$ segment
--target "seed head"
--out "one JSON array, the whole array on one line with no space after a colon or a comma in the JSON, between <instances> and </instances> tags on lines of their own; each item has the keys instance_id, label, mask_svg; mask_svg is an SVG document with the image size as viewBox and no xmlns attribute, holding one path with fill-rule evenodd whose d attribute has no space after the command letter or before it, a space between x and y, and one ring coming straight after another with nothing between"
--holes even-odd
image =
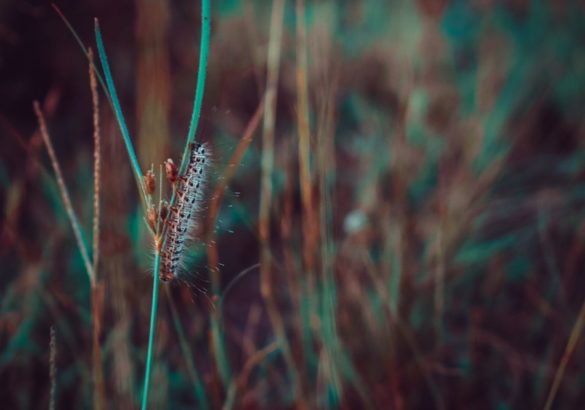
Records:
<instances>
[{"instance_id":1,"label":"seed head","mask_svg":"<svg viewBox=\"0 0 585 410\"><path fill-rule=\"evenodd\" d=\"M168 204L166 201L162 201L162 202L160 205L160 217L163 222L165 221L168 215Z\"/></svg>"},{"instance_id":2,"label":"seed head","mask_svg":"<svg viewBox=\"0 0 585 410\"><path fill-rule=\"evenodd\" d=\"M157 212L155 207L151 207L148 211L147 216L147 221L152 230L154 231L156 230L157 220Z\"/></svg>"},{"instance_id":3,"label":"seed head","mask_svg":"<svg viewBox=\"0 0 585 410\"><path fill-rule=\"evenodd\" d=\"M169 158L164 162L166 175L168 180L172 185L176 182L178 175L178 169L176 165L174 164L173 160Z\"/></svg>"},{"instance_id":4,"label":"seed head","mask_svg":"<svg viewBox=\"0 0 585 410\"><path fill-rule=\"evenodd\" d=\"M156 185L155 184L155 176L153 171L152 170L148 170L145 176L143 177L147 194L151 195L154 194Z\"/></svg>"}]
</instances>

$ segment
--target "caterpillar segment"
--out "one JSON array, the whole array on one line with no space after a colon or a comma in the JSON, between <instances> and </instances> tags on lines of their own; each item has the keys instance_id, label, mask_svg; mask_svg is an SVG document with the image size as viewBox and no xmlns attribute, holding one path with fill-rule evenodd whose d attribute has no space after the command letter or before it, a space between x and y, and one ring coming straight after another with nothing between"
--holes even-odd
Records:
<instances>
[{"instance_id":1,"label":"caterpillar segment","mask_svg":"<svg viewBox=\"0 0 585 410\"><path fill-rule=\"evenodd\" d=\"M191 237L197 222L196 218L202 202L206 179L206 172L209 151L204 144L195 143L190 145L190 154L185 173L176 179L176 204L169 208L169 214L167 218L167 236L161 252L161 269L159 277L163 281L167 282L177 277L184 260L185 244Z\"/></svg>"}]
</instances>

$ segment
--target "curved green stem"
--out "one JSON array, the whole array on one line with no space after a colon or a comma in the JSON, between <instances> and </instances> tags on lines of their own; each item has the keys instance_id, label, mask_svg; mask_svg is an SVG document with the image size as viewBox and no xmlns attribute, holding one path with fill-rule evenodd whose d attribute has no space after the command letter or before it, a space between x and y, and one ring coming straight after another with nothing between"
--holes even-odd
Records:
<instances>
[{"instance_id":1,"label":"curved green stem","mask_svg":"<svg viewBox=\"0 0 585 410\"><path fill-rule=\"evenodd\" d=\"M210 23L211 19L210 8L210 0L202 0L201 34L200 45L200 51L198 73L195 100L186 142L179 171L182 173L186 165L189 151L189 145L194 141L200 116L205 84L210 41Z\"/></svg>"},{"instance_id":2,"label":"curved green stem","mask_svg":"<svg viewBox=\"0 0 585 410\"><path fill-rule=\"evenodd\" d=\"M211 17L210 0L202 0L201 5L202 9L201 28L200 51L198 71L196 90L194 104L187 139L185 144L179 169L179 175L183 175L188 159L190 149L190 145L195 140L195 136L198 126L200 116L205 85L207 65L210 45L210 31ZM171 195L170 205L173 206L175 203L175 191ZM166 227L163 227L162 237L165 238Z\"/></svg>"},{"instance_id":3,"label":"curved green stem","mask_svg":"<svg viewBox=\"0 0 585 410\"><path fill-rule=\"evenodd\" d=\"M154 344L154 340L156 325L156 320L158 300L159 285L158 274L160 263L160 253L157 251L155 255L153 275L153 287L151 307L151 311L149 335L145 373L144 380L142 403L141 409L145 410L147 407L150 377L152 365L152 360Z\"/></svg>"},{"instance_id":4,"label":"curved green stem","mask_svg":"<svg viewBox=\"0 0 585 410\"><path fill-rule=\"evenodd\" d=\"M108 61L99 26L98 20L95 18L95 34L98 52L105 78L106 83L116 116L130 160L135 177L141 193L142 199L145 200L145 196L144 185L142 179L142 172L135 152L119 101Z\"/></svg>"}]
</instances>

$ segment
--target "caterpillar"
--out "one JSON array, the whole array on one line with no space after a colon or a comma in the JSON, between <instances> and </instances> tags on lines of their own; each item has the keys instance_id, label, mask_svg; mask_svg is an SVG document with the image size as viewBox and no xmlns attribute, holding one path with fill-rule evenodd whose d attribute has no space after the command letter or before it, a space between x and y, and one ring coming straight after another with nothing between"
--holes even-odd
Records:
<instances>
[{"instance_id":1,"label":"caterpillar","mask_svg":"<svg viewBox=\"0 0 585 410\"><path fill-rule=\"evenodd\" d=\"M167 221L168 227L166 240L161 251L161 267L159 278L166 282L176 277L183 261L185 244L196 225L196 216L201 204L206 180L206 175L209 150L204 143L191 143L189 159L185 173L176 180L176 198L175 205L170 208L170 214Z\"/></svg>"}]
</instances>

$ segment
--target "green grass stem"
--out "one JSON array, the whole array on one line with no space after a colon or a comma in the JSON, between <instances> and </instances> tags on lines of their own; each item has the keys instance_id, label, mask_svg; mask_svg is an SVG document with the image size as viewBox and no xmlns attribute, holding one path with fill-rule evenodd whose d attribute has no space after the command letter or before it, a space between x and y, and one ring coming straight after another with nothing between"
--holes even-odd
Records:
<instances>
[{"instance_id":1,"label":"green grass stem","mask_svg":"<svg viewBox=\"0 0 585 410\"><path fill-rule=\"evenodd\" d=\"M210 27L211 21L210 0L202 0L201 6L202 8L201 29L200 54L196 90L194 104L187 139L184 148L181 163L179 169L179 175L183 174L186 166L190 148L190 144L194 141L196 132L198 126L204 92L210 41ZM175 191L171 195L170 205L173 206L175 202ZM165 229L163 227L163 240L166 241Z\"/></svg>"},{"instance_id":2,"label":"green grass stem","mask_svg":"<svg viewBox=\"0 0 585 410\"><path fill-rule=\"evenodd\" d=\"M160 263L160 252L156 251L155 255L153 275L153 286L151 308L150 324L145 372L143 392L141 409L143 410L147 409L150 376L152 367L152 359L154 347L154 341L156 325L156 321L158 301L159 285L158 274Z\"/></svg>"},{"instance_id":3,"label":"green grass stem","mask_svg":"<svg viewBox=\"0 0 585 410\"><path fill-rule=\"evenodd\" d=\"M194 104L186 142L179 170L180 174L184 172L189 154L189 145L194 141L199 122L205 85L208 58L210 42L210 25L211 19L210 0L202 0L201 34L199 63L196 90Z\"/></svg>"},{"instance_id":4,"label":"green grass stem","mask_svg":"<svg viewBox=\"0 0 585 410\"><path fill-rule=\"evenodd\" d=\"M141 170L130 136L117 94L111 73L97 18L95 24L95 34L98 51L110 100L126 147L143 202L146 203L146 195ZM202 28L199 64L195 100L189 129L180 167L180 173L182 174L186 165L190 145L195 139L203 99L210 39L210 0L203 0L201 24ZM149 384L152 365L152 359L154 344L159 287L158 274L160 263L160 254L158 250L155 255L153 274L153 286L149 334L142 400L142 409L146 409L148 401ZM174 204L174 192L170 202Z\"/></svg>"},{"instance_id":5,"label":"green grass stem","mask_svg":"<svg viewBox=\"0 0 585 410\"><path fill-rule=\"evenodd\" d=\"M182 174L186 165L190 145L194 140L200 116L205 84L207 63L209 51L211 14L210 13L210 0L202 0L201 37L199 65L195 100L190 125L179 172ZM149 383L152 364L152 357L156 324L156 314L158 302L158 274L160 262L160 255L158 251L155 257L153 276L153 287L149 338L143 391L142 410L146 409L148 398ZM98 23L96 19L96 39L98 43L98 50L106 78L106 82L114 104L117 117L128 149L135 172L140 169L132 147L117 97L107 61ZM175 199L174 191L170 202L173 204ZM139 178L140 183L143 190L142 180ZM141 176L140 171L137 176Z\"/></svg>"},{"instance_id":6,"label":"green grass stem","mask_svg":"<svg viewBox=\"0 0 585 410\"><path fill-rule=\"evenodd\" d=\"M134 173L137 183L140 189L143 200L146 197L144 189L144 185L142 179L142 173L129 133L117 94L111 73L105 49L102 38L98 20L95 18L95 34L99 57L101 62L108 90L113 106L116 117L121 131Z\"/></svg>"},{"instance_id":7,"label":"green grass stem","mask_svg":"<svg viewBox=\"0 0 585 410\"><path fill-rule=\"evenodd\" d=\"M89 48L85 46L74 27L59 8L58 6L53 3L52 6L55 11L62 20L68 29L83 52L85 56L89 59ZM92 60L91 63L92 68L107 98L110 105L114 110L114 106L113 104L106 85L97 67Z\"/></svg>"},{"instance_id":8,"label":"green grass stem","mask_svg":"<svg viewBox=\"0 0 585 410\"><path fill-rule=\"evenodd\" d=\"M202 410L208 410L209 406L204 384L201 379L194 364L195 360L187 339L187 337L183 329L180 318L179 313L169 287L165 287L174 325L178 335L179 343L188 373L191 377L194 384L195 392L198 404L198 408Z\"/></svg>"}]
</instances>

